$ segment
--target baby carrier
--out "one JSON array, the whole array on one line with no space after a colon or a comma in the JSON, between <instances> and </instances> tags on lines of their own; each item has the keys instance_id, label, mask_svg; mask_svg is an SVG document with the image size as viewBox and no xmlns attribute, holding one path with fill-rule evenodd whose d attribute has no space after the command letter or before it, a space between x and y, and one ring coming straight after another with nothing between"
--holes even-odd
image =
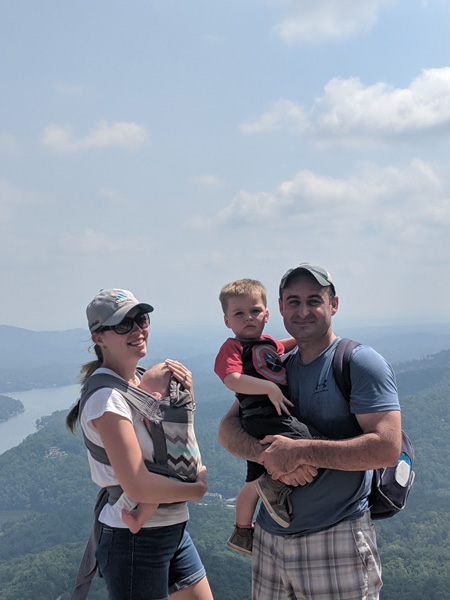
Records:
<instances>
[{"instance_id":1,"label":"baby carrier","mask_svg":"<svg viewBox=\"0 0 450 600\"><path fill-rule=\"evenodd\" d=\"M155 473L176 478L186 482L194 482L202 463L194 430L194 403L190 393L172 375L169 385L169 396L162 399L157 399L139 388L130 385L125 381L109 374L93 374L86 382L81 391L79 413L80 415L86 402L95 391L105 387L114 388L121 392L126 401L150 422L150 431L154 446L154 462L144 460L148 470ZM85 444L93 458L99 462L109 465L109 460L104 449L90 441L83 433ZM138 366L137 371L142 375L144 369Z\"/></svg>"}]
</instances>

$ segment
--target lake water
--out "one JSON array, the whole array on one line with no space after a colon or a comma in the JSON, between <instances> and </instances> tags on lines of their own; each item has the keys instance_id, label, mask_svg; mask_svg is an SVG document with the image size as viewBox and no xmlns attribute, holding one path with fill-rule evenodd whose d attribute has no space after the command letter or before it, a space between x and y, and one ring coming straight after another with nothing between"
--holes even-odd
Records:
<instances>
[{"instance_id":1,"label":"lake water","mask_svg":"<svg viewBox=\"0 0 450 600\"><path fill-rule=\"evenodd\" d=\"M25 411L18 415L0 423L0 454L11 448L16 446L29 435L36 432L36 420L44 416L49 415L58 410L69 409L78 398L80 388L79 384L70 386L40 389L18 392L10 392L2 394L22 401Z\"/></svg>"}]
</instances>

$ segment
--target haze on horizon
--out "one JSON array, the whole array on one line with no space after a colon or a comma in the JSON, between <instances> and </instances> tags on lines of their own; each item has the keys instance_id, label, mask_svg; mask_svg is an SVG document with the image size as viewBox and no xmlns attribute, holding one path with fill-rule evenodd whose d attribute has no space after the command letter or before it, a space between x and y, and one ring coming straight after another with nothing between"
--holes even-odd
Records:
<instances>
[{"instance_id":1,"label":"haze on horizon","mask_svg":"<svg viewBox=\"0 0 450 600\"><path fill-rule=\"evenodd\" d=\"M222 284L243 277L258 278L267 286L272 323L278 327L277 288L282 273L304 260L324 266L333 274L341 302L337 319L344 324L365 325L450 322L450 163L449 159L450 127L450 0L298 0L161 2L154 0L80 2L45 0L35 4L7 3L3 8L0 40L2 101L0 127L0 275L2 283L2 324L42 331L86 328L84 307L101 288L122 286L154 305L153 327L220 326L222 315L217 297Z\"/></svg>"}]
</instances>

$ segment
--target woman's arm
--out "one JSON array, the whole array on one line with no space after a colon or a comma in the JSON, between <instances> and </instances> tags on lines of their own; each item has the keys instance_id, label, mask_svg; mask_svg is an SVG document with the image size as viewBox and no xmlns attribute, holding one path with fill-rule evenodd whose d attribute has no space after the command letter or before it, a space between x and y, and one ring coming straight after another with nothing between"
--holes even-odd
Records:
<instances>
[{"instance_id":1,"label":"woman's arm","mask_svg":"<svg viewBox=\"0 0 450 600\"><path fill-rule=\"evenodd\" d=\"M171 503L183 501L197 501L201 499L207 490L206 468L202 467L196 481L192 483L187 483L171 479L167 477L149 472L145 466L141 450L131 421L120 415L110 412L105 412L102 416L92 421L100 435L111 465L123 490L136 502L147 503Z\"/></svg>"}]
</instances>

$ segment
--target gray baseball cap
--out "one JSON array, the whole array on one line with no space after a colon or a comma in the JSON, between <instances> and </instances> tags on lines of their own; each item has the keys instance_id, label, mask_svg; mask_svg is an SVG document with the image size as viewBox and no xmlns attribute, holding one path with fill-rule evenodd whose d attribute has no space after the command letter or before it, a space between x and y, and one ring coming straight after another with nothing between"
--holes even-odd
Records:
<instances>
[{"instance_id":1,"label":"gray baseball cap","mask_svg":"<svg viewBox=\"0 0 450 600\"><path fill-rule=\"evenodd\" d=\"M287 285L292 276L303 271L309 272L322 287L330 287L334 295L335 293L335 288L334 283L329 272L322 267L305 263L301 263L296 267L288 270L282 277L279 288L279 294L281 298L282 292Z\"/></svg>"},{"instance_id":2,"label":"gray baseball cap","mask_svg":"<svg viewBox=\"0 0 450 600\"><path fill-rule=\"evenodd\" d=\"M91 333L99 329L104 326L111 326L119 324L128 313L131 310L136 307L140 308L144 312L151 312L155 309L149 304L139 302L130 291L122 289L106 289L99 292L90 303L87 307L86 312L89 328Z\"/></svg>"}]
</instances>

